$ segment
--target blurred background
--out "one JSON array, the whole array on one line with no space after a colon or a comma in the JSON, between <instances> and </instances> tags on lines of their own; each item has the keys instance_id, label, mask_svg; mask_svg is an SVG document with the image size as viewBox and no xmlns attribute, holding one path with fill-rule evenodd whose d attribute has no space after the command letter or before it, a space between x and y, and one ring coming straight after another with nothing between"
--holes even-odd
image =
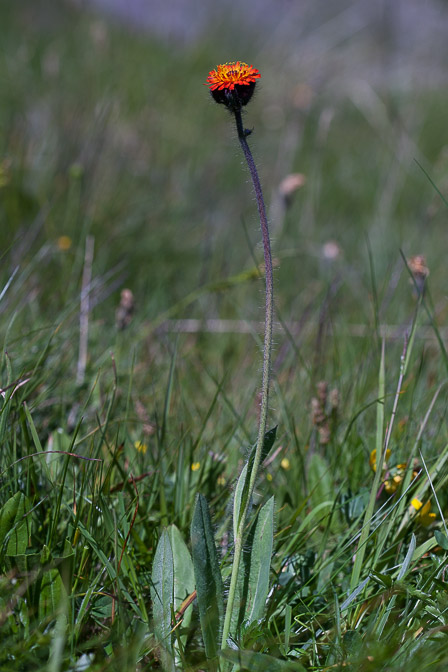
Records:
<instances>
[{"instance_id":1,"label":"blurred background","mask_svg":"<svg viewBox=\"0 0 448 672\"><path fill-rule=\"evenodd\" d=\"M135 303L134 323L150 328L167 317L246 321L261 319L262 285L250 282L261 257L256 209L231 120L223 108L213 103L203 82L217 63L240 59L256 66L262 74L255 97L245 112L245 124L255 130L250 140L259 168L271 219L279 320L318 325L322 312L361 335L375 323L398 325L408 323L415 301L402 256L423 255L428 268L436 313L442 322L446 316L446 278L447 208L437 191L448 194L447 66L448 62L448 3L443 0L350 0L254 0L248 4L221 0L58 0L4 0L0 5L0 232L3 288L9 283L1 307L4 316L15 314L12 334L55 324L61 311L77 314L88 237L92 246L91 336L108 348L114 342L115 312L123 288L131 289ZM134 332L133 342L145 342L147 332ZM319 376L327 375L324 358Z\"/></svg>"},{"instance_id":2,"label":"blurred background","mask_svg":"<svg viewBox=\"0 0 448 672\"><path fill-rule=\"evenodd\" d=\"M94 669L134 669L145 636L153 556L161 526L175 521L187 541L196 492L206 495L228 570L228 521L235 478L256 435L259 405L264 283L256 203L230 114L213 101L205 84L208 73L222 62L243 60L262 74L244 116L269 212L275 270L276 317L269 425L279 424L275 446L262 471L259 485L264 499L275 493L275 582L270 599L275 619L266 641L272 656L289 651L289 627L301 629L313 669L329 669L346 655L385 669L413 656L413 668L437 659L432 644L446 657L441 631L446 620L446 589L438 579L443 561L422 545L431 533L413 517L408 524L404 494L383 508L388 495L423 465L410 460L423 455L441 502L438 514L423 473L415 488L429 525L439 526L446 504L448 321L447 283L448 211L448 0L0 0L0 504L15 526L1 537L0 554L18 560L0 582L4 670L69 669L63 654L65 606L74 633L67 641L71 669L86 669L85 657L98 651ZM368 500L376 462L371 450L381 445L385 425L392 452L363 570L370 573L373 603L349 588L355 541ZM56 600L56 576L67 560L74 568L69 600ZM260 648L262 628L249 627L247 648ZM196 669L203 668L195 634L191 662ZM41 568L20 581L28 561ZM117 640L125 658L111 656Z\"/></svg>"}]
</instances>

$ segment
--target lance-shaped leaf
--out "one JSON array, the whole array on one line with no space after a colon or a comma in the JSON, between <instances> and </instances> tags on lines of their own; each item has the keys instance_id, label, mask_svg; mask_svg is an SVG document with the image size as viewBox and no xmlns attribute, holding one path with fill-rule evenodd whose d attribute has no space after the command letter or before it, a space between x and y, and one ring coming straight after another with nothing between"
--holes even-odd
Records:
<instances>
[{"instance_id":1,"label":"lance-shaped leaf","mask_svg":"<svg viewBox=\"0 0 448 672\"><path fill-rule=\"evenodd\" d=\"M213 659L217 657L224 613L223 594L223 586L208 505L204 497L200 493L197 498L191 526L192 553L198 604L201 627L207 659Z\"/></svg>"},{"instance_id":2,"label":"lance-shaped leaf","mask_svg":"<svg viewBox=\"0 0 448 672\"><path fill-rule=\"evenodd\" d=\"M6 555L17 555L24 554L27 547L30 534L30 518L26 515L31 508L28 498L22 492L16 492L14 496L8 499L0 511L0 553L6 539L9 539L6 548Z\"/></svg>"},{"instance_id":3,"label":"lance-shaped leaf","mask_svg":"<svg viewBox=\"0 0 448 672\"><path fill-rule=\"evenodd\" d=\"M266 601L269 588L269 576L273 545L274 517L274 497L271 497L268 501L262 508L259 513L256 520L251 550L249 555L250 559L249 574L247 583L246 606L243 621L249 623L258 620L262 616Z\"/></svg>"},{"instance_id":4,"label":"lance-shaped leaf","mask_svg":"<svg viewBox=\"0 0 448 672\"><path fill-rule=\"evenodd\" d=\"M245 508L249 494L249 487L256 451L256 445L251 450L248 460L242 470L237 483L234 496L233 519L234 541L238 533L238 529L241 519L241 515ZM261 457L261 464L269 453L274 443L276 436L277 426L265 433Z\"/></svg>"},{"instance_id":5,"label":"lance-shaped leaf","mask_svg":"<svg viewBox=\"0 0 448 672\"><path fill-rule=\"evenodd\" d=\"M258 513L245 544L245 549L240 569L240 574L236 591L235 604L231 622L231 634L237 635L243 623L247 625L262 618L269 588L269 578L273 544L274 516L274 497L271 497Z\"/></svg>"},{"instance_id":6,"label":"lance-shaped leaf","mask_svg":"<svg viewBox=\"0 0 448 672\"><path fill-rule=\"evenodd\" d=\"M171 618L174 589L174 569L173 554L169 534L165 529L161 536L155 553L152 571L151 597L153 606L154 634L161 648L161 660L163 669L167 672L174 672L174 662L172 648L172 634Z\"/></svg>"},{"instance_id":7,"label":"lance-shaped leaf","mask_svg":"<svg viewBox=\"0 0 448 672\"><path fill-rule=\"evenodd\" d=\"M293 661L283 661L272 656L248 650L240 650L226 649L221 652L221 656L226 660L240 666L241 669L255 672L305 672L305 668L301 663Z\"/></svg>"},{"instance_id":8,"label":"lance-shaped leaf","mask_svg":"<svg viewBox=\"0 0 448 672\"><path fill-rule=\"evenodd\" d=\"M66 599L66 592L59 571L53 568L48 570L43 574L39 594L39 601L38 608L39 620L41 623L55 617L62 604L63 600Z\"/></svg>"},{"instance_id":9,"label":"lance-shaped leaf","mask_svg":"<svg viewBox=\"0 0 448 672\"><path fill-rule=\"evenodd\" d=\"M168 532L170 540L173 557L174 576L173 593L173 611L177 613L185 599L191 595L195 589L195 584L193 564L190 553L186 545L178 528L173 524L168 527ZM191 620L193 608L191 604L184 612L182 618L182 627L187 628ZM187 635L183 635L180 639L184 644L187 639Z\"/></svg>"}]
</instances>

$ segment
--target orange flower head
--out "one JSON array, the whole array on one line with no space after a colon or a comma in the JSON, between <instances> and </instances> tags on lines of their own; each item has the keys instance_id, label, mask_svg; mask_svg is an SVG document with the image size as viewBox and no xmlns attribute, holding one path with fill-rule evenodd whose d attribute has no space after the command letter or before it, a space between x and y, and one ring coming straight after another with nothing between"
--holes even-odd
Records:
<instances>
[{"instance_id":1,"label":"orange flower head","mask_svg":"<svg viewBox=\"0 0 448 672\"><path fill-rule=\"evenodd\" d=\"M261 77L259 71L252 66L240 61L218 65L216 69L209 72L205 85L209 87L211 94L216 102L226 105L230 109L239 109L248 103L251 98L255 88L256 80Z\"/></svg>"}]
</instances>

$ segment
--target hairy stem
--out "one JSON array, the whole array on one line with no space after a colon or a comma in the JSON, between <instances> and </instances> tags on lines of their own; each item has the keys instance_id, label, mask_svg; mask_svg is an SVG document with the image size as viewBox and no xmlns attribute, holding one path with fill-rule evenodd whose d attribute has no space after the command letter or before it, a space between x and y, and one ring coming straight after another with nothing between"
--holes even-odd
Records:
<instances>
[{"instance_id":1,"label":"hairy stem","mask_svg":"<svg viewBox=\"0 0 448 672\"><path fill-rule=\"evenodd\" d=\"M271 361L273 322L273 271L269 232L265 206L260 182L256 166L246 139L250 132L243 129L241 110L236 108L234 111L239 140L250 172L258 207L263 244L266 288L265 307L265 330L264 341L260 415L255 457L250 477L248 497L244 509L241 513L235 541L234 558L222 636L222 649L226 646L227 639L229 635L231 619L234 606L236 588L243 546L243 538L246 521L259 469L267 423Z\"/></svg>"}]
</instances>

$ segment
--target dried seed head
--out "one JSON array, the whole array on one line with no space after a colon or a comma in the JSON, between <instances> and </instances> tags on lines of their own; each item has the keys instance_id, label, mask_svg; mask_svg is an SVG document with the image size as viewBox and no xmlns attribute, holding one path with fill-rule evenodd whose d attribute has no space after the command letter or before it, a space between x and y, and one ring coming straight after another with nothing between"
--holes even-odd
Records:
<instances>
[{"instance_id":1,"label":"dried seed head","mask_svg":"<svg viewBox=\"0 0 448 672\"><path fill-rule=\"evenodd\" d=\"M336 388L335 388L330 391L329 395L329 399L332 412L338 410L340 402L339 393L338 389Z\"/></svg>"},{"instance_id":2,"label":"dried seed head","mask_svg":"<svg viewBox=\"0 0 448 672\"><path fill-rule=\"evenodd\" d=\"M326 416L319 399L313 397L311 400L311 416L312 424L318 427L322 425L326 421Z\"/></svg>"},{"instance_id":3,"label":"dried seed head","mask_svg":"<svg viewBox=\"0 0 448 672\"><path fill-rule=\"evenodd\" d=\"M128 327L132 320L135 308L135 303L133 294L130 289L122 289L120 303L116 311L116 325L119 330L123 330Z\"/></svg>"},{"instance_id":4,"label":"dried seed head","mask_svg":"<svg viewBox=\"0 0 448 672\"><path fill-rule=\"evenodd\" d=\"M318 429L319 437L319 441L321 445L328 445L330 442L331 437L331 433L330 428L327 422L326 422Z\"/></svg>"},{"instance_id":5,"label":"dried seed head","mask_svg":"<svg viewBox=\"0 0 448 672\"><path fill-rule=\"evenodd\" d=\"M294 173L286 176L280 183L278 189L280 196L283 200L286 207L290 205L294 194L297 190L304 186L306 182L306 178L304 174L300 173Z\"/></svg>"},{"instance_id":6,"label":"dried seed head","mask_svg":"<svg viewBox=\"0 0 448 672\"><path fill-rule=\"evenodd\" d=\"M427 267L425 257L422 255L415 255L408 259L408 266L412 273L413 277L410 281L418 291L418 294L422 294L424 290L425 282L429 274L429 268Z\"/></svg>"},{"instance_id":7,"label":"dried seed head","mask_svg":"<svg viewBox=\"0 0 448 672\"><path fill-rule=\"evenodd\" d=\"M317 385L317 394L323 410L325 410L327 399L327 397L328 385L326 381L320 381Z\"/></svg>"}]
</instances>

